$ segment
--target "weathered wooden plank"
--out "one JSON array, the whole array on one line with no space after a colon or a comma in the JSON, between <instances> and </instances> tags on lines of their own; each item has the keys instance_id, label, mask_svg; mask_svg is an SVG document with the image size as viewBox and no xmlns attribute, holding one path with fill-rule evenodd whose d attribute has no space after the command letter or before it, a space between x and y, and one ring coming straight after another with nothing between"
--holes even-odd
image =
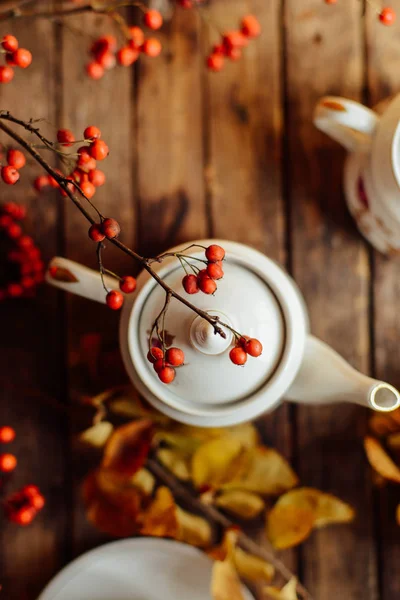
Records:
<instances>
[{"instance_id":1,"label":"weathered wooden plank","mask_svg":"<svg viewBox=\"0 0 400 600\"><path fill-rule=\"evenodd\" d=\"M98 166L105 171L107 183L97 191L94 201L105 215L115 217L121 225L121 240L131 246L134 242L135 221L132 176L133 141L132 120L132 91L133 69L118 67L109 72L99 81L92 81L87 77L84 67L89 58L85 50L94 38L104 33L114 33L117 37L121 37L113 21L103 16L83 15L67 20L68 28L63 29L62 76L63 84L62 117L58 126L71 128L79 139L87 125L98 125L110 149L110 156ZM103 305L92 305L85 299L67 296L68 317L69 391L73 403L88 388L99 385L99 381L92 381L87 369L79 365L83 345L96 343L100 338L102 347L115 346L117 342L118 315L111 312ZM65 256L97 269L96 248L87 235L88 224L71 203L65 203ZM104 539L85 519L80 493L80 481L87 467L80 454L76 454L72 474L76 485L73 538L73 553L79 553ZM103 255L105 266L118 273L128 272L133 268L132 261L108 243ZM74 34L73 29L84 32L84 37ZM89 339L87 334L95 334Z\"/></svg>"},{"instance_id":2,"label":"weathered wooden plank","mask_svg":"<svg viewBox=\"0 0 400 600\"><path fill-rule=\"evenodd\" d=\"M245 49L241 61L232 63L228 60L222 72L207 74L206 96L208 107L208 124L207 177L211 211L213 233L216 237L235 240L257 248L285 266L286 261L284 201L282 163L283 139L283 108L282 104L281 5L280 0L267 2L260 0L245 3L238 0L218 0L210 5L207 14L216 28L207 29L205 52L209 52L212 44L218 43L217 29L230 30L238 28L241 18L248 12L255 14L262 25L262 35ZM291 458L291 434L290 409L286 405L259 420L259 426L266 441ZM296 570L296 553L286 552L282 556L286 564ZM258 537L263 538L263 531Z\"/></svg>"},{"instance_id":3,"label":"weathered wooden plank","mask_svg":"<svg viewBox=\"0 0 400 600\"><path fill-rule=\"evenodd\" d=\"M394 386L400 387L398 340L400 336L400 324L397 307L400 290L400 262L398 257L386 258L375 252L374 261L374 337L375 341L374 356L375 376L391 382ZM400 47L397 23L390 29L379 24L375 11L369 10L368 15L367 44L369 52L368 75L368 86L371 106L398 92L400 79L398 70ZM395 522L395 509L400 500L400 494L397 487L387 486L387 488L377 493L380 509L377 530L379 538L379 547L381 563L380 578L382 600L388 600L400 596L400 579L398 567L400 559L399 529ZM400 9L400 0L395 0L391 5L399 15Z\"/></svg>"},{"instance_id":4,"label":"weathered wooden plank","mask_svg":"<svg viewBox=\"0 0 400 600\"><path fill-rule=\"evenodd\" d=\"M165 24L158 36L163 46L163 53L156 59L142 57L138 66L139 82L137 93L137 178L140 203L139 218L139 246L142 254L152 256L171 245L207 235L203 171L202 88L202 62L199 35L199 19L196 11L177 8L171 21Z\"/></svg>"},{"instance_id":5,"label":"weathered wooden plank","mask_svg":"<svg viewBox=\"0 0 400 600\"><path fill-rule=\"evenodd\" d=\"M367 251L348 214L341 191L343 152L326 137L316 131L312 123L313 107L320 96L327 93L360 98L363 82L361 5L355 1L329 7L319 0L305 0L301 3L287 0L285 18L287 30L287 87L289 148L288 165L292 225L293 273L304 294L310 310L312 331L344 355L354 366L366 371L369 366L369 350L368 321L369 299L368 289L370 276ZM376 570L372 524L371 491L361 443L356 432L365 425L365 413L350 404L328 407L299 407L297 415L298 465L302 482L335 493L355 506L358 516L354 525L327 529L314 533L302 548L304 582L318 598L338 597L348 600L360 597L367 599L376 598Z\"/></svg>"},{"instance_id":6,"label":"weathered wooden plank","mask_svg":"<svg viewBox=\"0 0 400 600\"><path fill-rule=\"evenodd\" d=\"M0 563L2 594L9 600L33 599L52 575L60 568L65 559L65 534L67 498L65 491L66 459L66 420L63 411L54 407L63 400L63 315L58 294L46 286L41 286L35 298L2 302L0 308L1 336L0 425L9 424L15 428L17 436L13 443L1 450L14 453L18 460L17 468L2 492L11 493L30 483L38 484L46 497L47 505L28 528L21 528L2 519L0 535ZM30 23L23 21L1 24L0 39L6 33L14 33L22 46L29 48L33 55L33 62L27 71L18 70L12 83L0 87L1 108L10 110L15 116L25 119L42 118L54 123L55 115L56 58L55 47L55 32L52 24L41 21ZM40 171L36 163L28 158L28 162L21 172L20 182L14 187L0 183L1 201L15 201L27 207L28 215L23 226L26 232L34 237L42 251L44 260L49 260L59 246L57 221L60 214L60 205L53 195L39 196L33 191L32 182ZM9 140L2 134L1 142L9 145ZM50 129L45 122L40 125L48 133Z\"/></svg>"}]
</instances>

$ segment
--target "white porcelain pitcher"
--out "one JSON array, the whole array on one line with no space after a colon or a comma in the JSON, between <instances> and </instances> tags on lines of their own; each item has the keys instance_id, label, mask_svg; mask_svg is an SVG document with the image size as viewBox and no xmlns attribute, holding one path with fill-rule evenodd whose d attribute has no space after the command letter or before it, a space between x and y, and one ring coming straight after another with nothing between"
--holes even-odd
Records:
<instances>
[{"instance_id":1,"label":"white porcelain pitcher","mask_svg":"<svg viewBox=\"0 0 400 600\"><path fill-rule=\"evenodd\" d=\"M360 374L324 343L309 334L308 316L302 296L292 279L275 263L259 252L244 245L228 241L203 240L192 243L205 247L213 243L221 244L226 252L224 267L225 277L218 282L218 289L213 297L199 293L194 296L187 296L181 285L183 274L179 261L171 257L156 266L157 273L170 287L202 309L221 315L221 320L228 322L242 334L257 338L264 344L261 357L249 359L243 368L230 363L229 354L233 341L228 329L226 340L214 334L213 327L176 299L172 299L166 318L166 330L173 338L172 345L182 348L185 354L185 365L179 369L174 382L168 386L161 383L147 359L149 331L164 302L165 292L147 272L140 273L136 292L125 297L120 322L120 344L125 365L130 377L143 396L155 407L178 421L203 426L226 426L250 420L276 407L284 397L292 401L319 404L343 401L357 403L379 411L390 411L400 406L400 394L393 386ZM47 274L47 282L100 303L105 303L105 293L98 273L64 258L56 258L50 263L70 273L69 281L60 281L52 277L50 268ZM197 258L204 258L204 251L194 247L185 253ZM116 279L105 277L107 287L114 289L118 287Z\"/></svg>"},{"instance_id":2,"label":"white porcelain pitcher","mask_svg":"<svg viewBox=\"0 0 400 600\"><path fill-rule=\"evenodd\" d=\"M372 244L376 249L386 254L396 254L400 252L400 94L390 101L382 116L356 102L342 98L330 96L322 98L317 104L314 115L314 123L321 130L337 141L350 152L345 168L344 185L347 204L361 232Z\"/></svg>"}]
</instances>

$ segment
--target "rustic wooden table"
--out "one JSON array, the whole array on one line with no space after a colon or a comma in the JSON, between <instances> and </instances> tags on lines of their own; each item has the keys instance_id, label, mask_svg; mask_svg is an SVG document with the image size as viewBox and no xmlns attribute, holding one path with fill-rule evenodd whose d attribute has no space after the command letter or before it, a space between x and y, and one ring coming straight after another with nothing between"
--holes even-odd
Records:
<instances>
[{"instance_id":1,"label":"rustic wooden table","mask_svg":"<svg viewBox=\"0 0 400 600\"><path fill-rule=\"evenodd\" d=\"M13 23L12 30L34 53L34 62L28 73L18 73L13 84L1 89L1 108L11 108L20 118L39 117L79 132L88 124L99 124L112 151L104 166L109 183L97 196L103 213L112 213L123 225L123 238L146 254L154 254L177 242L207 236L237 240L258 248L289 269L304 293L309 306L313 331L337 349L355 366L400 386L399 361L400 321L398 315L400 264L397 258L386 259L372 251L359 236L345 206L341 184L344 152L312 127L311 117L315 101L325 93L339 94L373 104L399 89L400 27L382 28L371 9L363 19L361 1L349 0L330 7L318 0L214 0L209 14L225 27L234 27L239 16L250 10L260 17L264 35L247 49L243 60L214 75L203 68L203 57L214 35L192 11L180 11L160 34L165 50L157 60L141 60L135 70L118 68L96 83L84 75L86 42L59 25L43 20ZM35 301L14 301L1 306L0 421L15 426L18 436L13 448L20 462L12 483L15 488L31 481L39 484L47 498L47 507L27 530L2 521L0 535L0 563L4 600L33 600L44 584L72 557L105 540L84 521L68 419L56 403L69 402L78 389L75 365L84 333L101 333L103 346L116 345L117 315L85 300L63 295L44 286ZM355 525L318 531L298 550L283 553L284 560L296 571L318 600L394 600L400 597L400 533L394 522L394 508L399 499L395 489L374 490L360 440L366 427L366 411L351 405L314 408L285 406L258 421L267 441L282 450L294 464L304 484L334 492L357 507ZM23 200L29 207L28 228L39 241L47 260L57 253L95 267L96 260L84 220L74 207L54 196L36 197L29 181L37 172L36 165L28 166L20 184L7 192L7 199ZM96 36L104 27L102 19L82 15L67 23ZM119 270L128 268L126 257L110 250L110 260ZM391 1L400 14L400 0ZM1 33L11 30L3 23Z\"/></svg>"}]
</instances>

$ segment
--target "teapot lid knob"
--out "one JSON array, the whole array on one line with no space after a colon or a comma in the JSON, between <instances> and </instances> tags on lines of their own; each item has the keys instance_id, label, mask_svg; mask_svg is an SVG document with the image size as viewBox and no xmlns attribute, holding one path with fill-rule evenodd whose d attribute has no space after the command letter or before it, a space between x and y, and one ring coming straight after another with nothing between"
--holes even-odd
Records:
<instances>
[{"instance_id":1,"label":"teapot lid knob","mask_svg":"<svg viewBox=\"0 0 400 600\"><path fill-rule=\"evenodd\" d=\"M220 336L215 334L213 326L198 315L193 321L190 327L190 341L195 348L204 354L211 355L217 355L222 353L227 350L232 343L233 333L229 330L225 328L226 338ZM220 317L220 320L231 326L231 322L228 317L219 311L206 311L210 314Z\"/></svg>"}]
</instances>

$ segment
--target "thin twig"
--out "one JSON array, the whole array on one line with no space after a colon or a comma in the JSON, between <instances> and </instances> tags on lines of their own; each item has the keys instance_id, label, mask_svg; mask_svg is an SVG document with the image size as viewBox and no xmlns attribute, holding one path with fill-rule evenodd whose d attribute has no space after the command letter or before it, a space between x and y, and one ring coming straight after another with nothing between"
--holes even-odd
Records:
<instances>
[{"instance_id":1,"label":"thin twig","mask_svg":"<svg viewBox=\"0 0 400 600\"><path fill-rule=\"evenodd\" d=\"M208 518L224 529L228 529L234 527L234 523L212 505L204 504L196 497L167 470L159 462L153 458L147 458L146 466L155 476L169 487L175 497L179 498L193 509L202 513ZM238 541L243 549L267 561L274 566L277 571L287 582L295 576L285 564L279 559L275 555L272 549L262 548L241 530L238 534ZM297 591L301 599L306 600L313 600L311 595L302 584L297 583Z\"/></svg>"}]
</instances>

